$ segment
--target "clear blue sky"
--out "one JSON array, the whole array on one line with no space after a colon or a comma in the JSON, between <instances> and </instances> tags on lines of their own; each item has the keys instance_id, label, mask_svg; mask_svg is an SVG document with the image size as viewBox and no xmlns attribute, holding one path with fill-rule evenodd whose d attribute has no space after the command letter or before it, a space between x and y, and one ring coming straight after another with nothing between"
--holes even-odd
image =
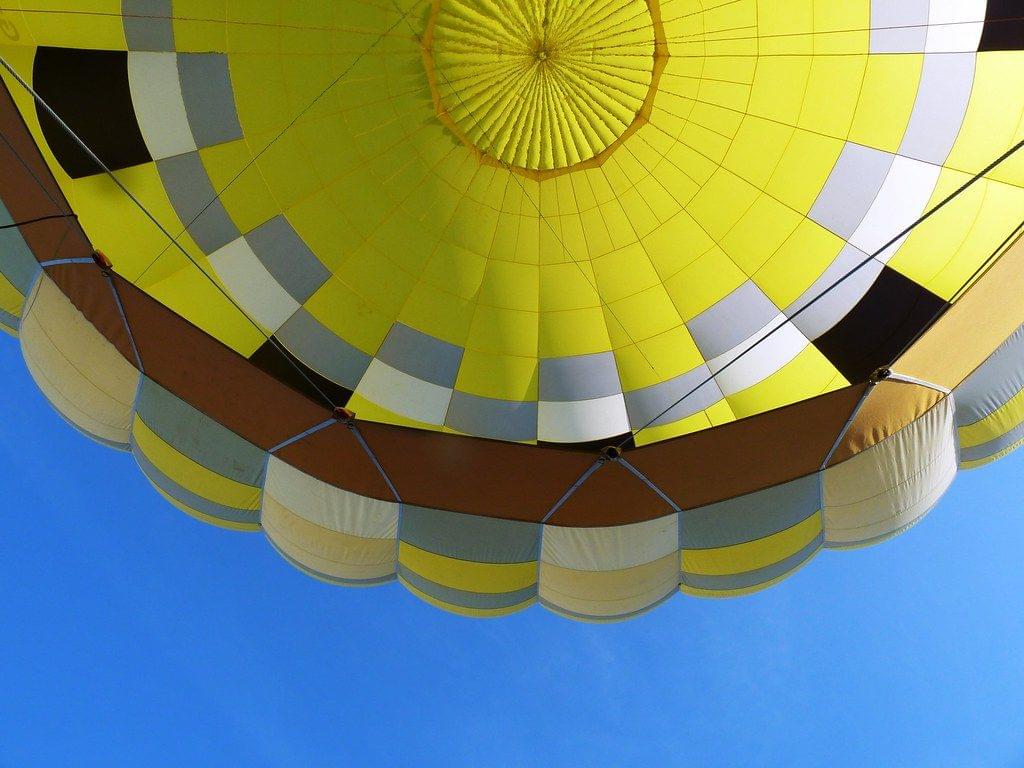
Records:
<instances>
[{"instance_id":1,"label":"clear blue sky","mask_svg":"<svg viewBox=\"0 0 1024 768\"><path fill-rule=\"evenodd\" d=\"M751 597L724 602L678 598L637 620L607 627L568 622L536 607L506 619L485 622L452 616L421 603L396 585L354 591L320 584L287 566L259 534L230 533L195 522L157 498L129 457L94 445L62 423L32 385L13 340L0 338L0 373L7 395L0 427L0 493L5 501L0 546L0 764L6 766L562 766L689 765L702 766L1024 766L1024 518L1024 451L985 469L960 475L949 494L922 524L894 541L858 552L824 553L780 586Z\"/></svg>"}]
</instances>

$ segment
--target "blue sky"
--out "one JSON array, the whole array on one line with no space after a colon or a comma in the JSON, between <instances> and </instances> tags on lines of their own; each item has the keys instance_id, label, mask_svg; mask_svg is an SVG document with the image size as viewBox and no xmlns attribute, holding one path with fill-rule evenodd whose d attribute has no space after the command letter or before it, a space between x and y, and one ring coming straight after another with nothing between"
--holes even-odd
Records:
<instances>
[{"instance_id":1,"label":"blue sky","mask_svg":"<svg viewBox=\"0 0 1024 768\"><path fill-rule=\"evenodd\" d=\"M5 500L0 550L0 766L455 766L502 765L1015 766L1024 765L1024 520L1024 451L982 470L961 474L939 507L909 534L872 549L823 554L780 586L751 597L726 602L678 598L637 620L607 627L567 622L537 607L499 621L468 620L427 607L395 584L362 591L326 586L286 566L259 534L235 534L197 523L158 499L130 458L92 444L61 421L30 382L14 340L0 338L0 373L8 395L0 428L0 495Z\"/></svg>"}]
</instances>

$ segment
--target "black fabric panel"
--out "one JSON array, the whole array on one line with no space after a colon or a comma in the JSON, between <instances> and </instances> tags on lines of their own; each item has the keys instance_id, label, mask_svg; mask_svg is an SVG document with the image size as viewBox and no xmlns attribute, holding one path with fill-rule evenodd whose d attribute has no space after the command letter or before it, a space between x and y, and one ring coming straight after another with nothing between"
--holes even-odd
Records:
<instances>
[{"instance_id":1,"label":"black fabric panel","mask_svg":"<svg viewBox=\"0 0 1024 768\"><path fill-rule=\"evenodd\" d=\"M865 382L876 369L890 365L909 342L922 330L927 327L949 304L931 292L886 266L869 290L842 320L813 343L851 383Z\"/></svg>"},{"instance_id":2,"label":"black fabric panel","mask_svg":"<svg viewBox=\"0 0 1024 768\"><path fill-rule=\"evenodd\" d=\"M1024 0L988 0L985 23L978 51L1019 50L1024 49Z\"/></svg>"},{"instance_id":3,"label":"black fabric panel","mask_svg":"<svg viewBox=\"0 0 1024 768\"><path fill-rule=\"evenodd\" d=\"M36 50L33 69L33 86L42 99L112 171L152 161L141 133L131 99L126 52L41 47ZM38 102L36 110L44 136L60 165L73 179L101 173L101 169Z\"/></svg>"},{"instance_id":4,"label":"black fabric panel","mask_svg":"<svg viewBox=\"0 0 1024 768\"><path fill-rule=\"evenodd\" d=\"M334 406L346 406L353 392L319 374L282 348L280 341L275 344L268 340L249 357L250 361L263 371L319 403L324 403L324 398L316 388L329 397ZM317 386L311 386L310 380Z\"/></svg>"},{"instance_id":5,"label":"black fabric panel","mask_svg":"<svg viewBox=\"0 0 1024 768\"><path fill-rule=\"evenodd\" d=\"M599 440L583 442L561 443L537 440L537 445L553 448L564 448L576 451L592 451L596 458L605 448L621 446L622 451L630 450L636 447L634 435L630 432Z\"/></svg>"}]
</instances>

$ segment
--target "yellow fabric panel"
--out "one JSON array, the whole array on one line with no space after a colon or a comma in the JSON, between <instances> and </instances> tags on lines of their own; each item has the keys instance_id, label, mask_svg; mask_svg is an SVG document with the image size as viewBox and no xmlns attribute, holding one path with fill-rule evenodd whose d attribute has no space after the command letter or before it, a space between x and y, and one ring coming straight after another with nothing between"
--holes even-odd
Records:
<instances>
[{"instance_id":1,"label":"yellow fabric panel","mask_svg":"<svg viewBox=\"0 0 1024 768\"><path fill-rule=\"evenodd\" d=\"M194 269L181 252L104 173L67 181L73 208L83 226L109 256L120 274L148 290L154 283L178 270ZM183 225L172 207L155 164L149 163L115 171L116 177L175 238L178 243L195 259L202 260L203 253L187 233L182 233ZM179 297L177 305L187 312L193 310L186 297Z\"/></svg>"},{"instance_id":2,"label":"yellow fabric panel","mask_svg":"<svg viewBox=\"0 0 1024 768\"><path fill-rule=\"evenodd\" d=\"M468 299L439 289L424 282L419 282L411 291L398 317L399 321L421 330L430 335L460 346L464 346L468 337L474 313L474 303Z\"/></svg>"},{"instance_id":3,"label":"yellow fabric panel","mask_svg":"<svg viewBox=\"0 0 1024 768\"><path fill-rule=\"evenodd\" d=\"M494 609L471 608L445 602L423 592L399 575L398 579L403 586L416 597L429 604L455 614L468 617L483 618L495 618L510 615L526 608L536 602L537 598L533 596L528 600L516 605Z\"/></svg>"},{"instance_id":4,"label":"yellow fabric panel","mask_svg":"<svg viewBox=\"0 0 1024 768\"><path fill-rule=\"evenodd\" d=\"M750 208L722 241L722 247L736 265L748 276L753 276L783 245L805 219L802 213L792 210L768 195L762 193Z\"/></svg>"},{"instance_id":5,"label":"yellow fabric panel","mask_svg":"<svg viewBox=\"0 0 1024 768\"><path fill-rule=\"evenodd\" d=\"M703 411L672 423L662 425L650 426L635 435L634 439L637 446L645 445L668 438L687 434L734 420L735 416L727 400L723 399Z\"/></svg>"},{"instance_id":6,"label":"yellow fabric panel","mask_svg":"<svg viewBox=\"0 0 1024 768\"><path fill-rule=\"evenodd\" d=\"M809 344L783 367L757 384L727 397L734 416L740 419L767 409L766 403L782 405L798 401L844 387L849 383L814 345Z\"/></svg>"},{"instance_id":7,"label":"yellow fabric panel","mask_svg":"<svg viewBox=\"0 0 1024 768\"><path fill-rule=\"evenodd\" d=\"M800 57L780 56L759 58L750 99L747 108L748 113L776 122L788 125L798 125L803 103L803 99L809 77L812 61L811 57Z\"/></svg>"},{"instance_id":8,"label":"yellow fabric panel","mask_svg":"<svg viewBox=\"0 0 1024 768\"><path fill-rule=\"evenodd\" d=\"M686 209L714 239L720 241L755 202L759 194L758 189L731 172L721 169L707 182L689 204ZM730 205L723 205L722 200L728 200Z\"/></svg>"},{"instance_id":9,"label":"yellow fabric panel","mask_svg":"<svg viewBox=\"0 0 1024 768\"><path fill-rule=\"evenodd\" d=\"M1024 439L1023 439L1003 449L992 455L977 460L961 462L960 469L972 469L980 467L993 462L1004 457L1024 445Z\"/></svg>"},{"instance_id":10,"label":"yellow fabric panel","mask_svg":"<svg viewBox=\"0 0 1024 768\"><path fill-rule=\"evenodd\" d=\"M202 522L230 530L246 532L254 532L260 530L260 525L256 523L248 523L226 520L206 514L187 505L170 495L151 481L152 487L168 502L176 508L184 512L190 516Z\"/></svg>"},{"instance_id":11,"label":"yellow fabric panel","mask_svg":"<svg viewBox=\"0 0 1024 768\"><path fill-rule=\"evenodd\" d=\"M588 308L541 312L539 323L539 346L538 351L540 357L560 357L609 351L612 347L608 331L604 319L604 310L599 304Z\"/></svg>"},{"instance_id":12,"label":"yellow fabric panel","mask_svg":"<svg viewBox=\"0 0 1024 768\"><path fill-rule=\"evenodd\" d=\"M68 3L57 0L34 0L30 3L22 3L21 19L11 19L19 33L23 30L36 46L83 47L83 41L88 41L88 47L104 50L124 50L126 46L121 18L121 0L76 0L74 22L70 24L67 12Z\"/></svg>"},{"instance_id":13,"label":"yellow fabric panel","mask_svg":"<svg viewBox=\"0 0 1024 768\"><path fill-rule=\"evenodd\" d=\"M244 139L201 149L199 153L214 190L224 190L219 199L242 234L247 233L279 213L280 206L271 194L257 167L251 164L252 155Z\"/></svg>"},{"instance_id":14,"label":"yellow fabric panel","mask_svg":"<svg viewBox=\"0 0 1024 768\"><path fill-rule=\"evenodd\" d=\"M862 91L871 81L866 77L869 70L869 57L864 55L840 55L836 56L815 56L812 61L798 125L804 131L815 136L844 138L850 135L858 109L858 104ZM811 145L824 148L830 145L819 142Z\"/></svg>"},{"instance_id":15,"label":"yellow fabric panel","mask_svg":"<svg viewBox=\"0 0 1024 768\"><path fill-rule=\"evenodd\" d=\"M136 416L133 423L132 435L137 446L150 461L173 481L210 501L239 509L259 509L260 492L259 488L240 483L217 473L196 462L167 443L148 426L140 417Z\"/></svg>"},{"instance_id":16,"label":"yellow fabric panel","mask_svg":"<svg viewBox=\"0 0 1024 768\"><path fill-rule=\"evenodd\" d=\"M612 347L619 349L626 347L635 348L642 342L670 331L681 326L681 318L671 298L664 287L659 284L631 297L604 306L605 323Z\"/></svg>"},{"instance_id":17,"label":"yellow fabric panel","mask_svg":"<svg viewBox=\"0 0 1024 768\"><path fill-rule=\"evenodd\" d=\"M897 55L878 55L869 57L853 123L848 140L894 153L899 147L915 103L924 56L919 54L901 54Z\"/></svg>"},{"instance_id":18,"label":"yellow fabric panel","mask_svg":"<svg viewBox=\"0 0 1024 768\"><path fill-rule=\"evenodd\" d=\"M338 278L332 277L305 303L305 309L324 326L346 340L358 349L371 355L375 353L386 336L392 323L387 316L375 310L373 306Z\"/></svg>"},{"instance_id":19,"label":"yellow fabric panel","mask_svg":"<svg viewBox=\"0 0 1024 768\"><path fill-rule=\"evenodd\" d=\"M271 496L264 495L261 513L261 524L267 535L283 552L297 562L320 574L346 580L361 581L381 578L395 572L395 540L361 537L330 530L305 520L294 513Z\"/></svg>"},{"instance_id":20,"label":"yellow fabric panel","mask_svg":"<svg viewBox=\"0 0 1024 768\"><path fill-rule=\"evenodd\" d=\"M821 532L821 512L815 512L803 521L785 530L755 541L712 549L694 549L681 551L682 572L712 576L737 574L757 570L781 561L809 545Z\"/></svg>"},{"instance_id":21,"label":"yellow fabric panel","mask_svg":"<svg viewBox=\"0 0 1024 768\"><path fill-rule=\"evenodd\" d=\"M200 262L203 272L190 264L186 266L185 257L180 257L181 268L159 282L149 286L147 292L162 303L177 311L182 311L188 306L189 320L202 330L214 336L241 355L248 356L266 342L266 336L257 326L236 309L217 286L222 284L206 261Z\"/></svg>"},{"instance_id":22,"label":"yellow fabric panel","mask_svg":"<svg viewBox=\"0 0 1024 768\"><path fill-rule=\"evenodd\" d=\"M4 275L0 274L0 309L16 317L20 316L21 311L24 300L24 296L8 281Z\"/></svg>"},{"instance_id":23,"label":"yellow fabric panel","mask_svg":"<svg viewBox=\"0 0 1024 768\"><path fill-rule=\"evenodd\" d=\"M804 293L842 250L844 241L812 220L804 219L787 239L751 278L778 307L787 307Z\"/></svg>"},{"instance_id":24,"label":"yellow fabric panel","mask_svg":"<svg viewBox=\"0 0 1024 768\"><path fill-rule=\"evenodd\" d=\"M811 556L793 569L771 580L745 588L722 590L710 590L692 587L681 583L679 588L682 593L695 597L712 598L720 598L741 597L759 592L782 582L800 570L813 560L815 556Z\"/></svg>"},{"instance_id":25,"label":"yellow fabric panel","mask_svg":"<svg viewBox=\"0 0 1024 768\"><path fill-rule=\"evenodd\" d=\"M528 401L537 399L539 367L537 359L531 356L518 357L510 355L491 354L467 349L463 356L455 386L460 391L491 398Z\"/></svg>"},{"instance_id":26,"label":"yellow fabric panel","mask_svg":"<svg viewBox=\"0 0 1024 768\"><path fill-rule=\"evenodd\" d=\"M483 352L509 355L520 357L535 357L538 343L538 331L536 313L477 305L470 326L468 336L465 342L466 348Z\"/></svg>"},{"instance_id":27,"label":"yellow fabric panel","mask_svg":"<svg viewBox=\"0 0 1024 768\"><path fill-rule=\"evenodd\" d=\"M843 148L844 141L803 129L795 131L785 153L776 167L764 191L797 211L809 211L820 192Z\"/></svg>"},{"instance_id":28,"label":"yellow fabric panel","mask_svg":"<svg viewBox=\"0 0 1024 768\"><path fill-rule=\"evenodd\" d=\"M960 441L961 447L967 448L982 444L1008 433L1024 421L1024 389L993 412L977 422L959 427Z\"/></svg>"},{"instance_id":29,"label":"yellow fabric panel","mask_svg":"<svg viewBox=\"0 0 1024 768\"><path fill-rule=\"evenodd\" d=\"M174 0L174 15L173 28L175 45L178 50L199 52L227 50L227 29L221 21L226 18L227 0Z\"/></svg>"},{"instance_id":30,"label":"yellow fabric panel","mask_svg":"<svg viewBox=\"0 0 1024 768\"><path fill-rule=\"evenodd\" d=\"M683 374L699 366L703 359L687 328L681 324L664 332L643 340L634 345L621 346L614 350L617 369L624 391L637 390Z\"/></svg>"},{"instance_id":31,"label":"yellow fabric panel","mask_svg":"<svg viewBox=\"0 0 1024 768\"><path fill-rule=\"evenodd\" d=\"M720 248L715 247L665 281L665 286L683 320L689 320L723 298L742 284L748 278Z\"/></svg>"},{"instance_id":32,"label":"yellow fabric panel","mask_svg":"<svg viewBox=\"0 0 1024 768\"><path fill-rule=\"evenodd\" d=\"M978 54L975 70L974 84L964 122L946 165L971 174L975 173L1024 137L1024 127L1019 109L1008 109L1007 94L1024 94L1024 69L1020 65L1019 56L1012 52L988 52ZM1024 153L1018 152L1016 157L991 173L990 179L1024 187Z\"/></svg>"},{"instance_id":33,"label":"yellow fabric panel","mask_svg":"<svg viewBox=\"0 0 1024 768\"><path fill-rule=\"evenodd\" d=\"M490 593L510 592L529 587L537 582L537 562L529 562L509 564L503 563L481 563L453 558L426 551L405 542L399 542L399 562L414 572L438 584L467 592Z\"/></svg>"},{"instance_id":34,"label":"yellow fabric panel","mask_svg":"<svg viewBox=\"0 0 1024 768\"><path fill-rule=\"evenodd\" d=\"M360 419L368 420L432 431L450 431L437 425L419 421L395 413L366 399L358 393L354 393L347 404L347 408L357 414Z\"/></svg>"}]
</instances>

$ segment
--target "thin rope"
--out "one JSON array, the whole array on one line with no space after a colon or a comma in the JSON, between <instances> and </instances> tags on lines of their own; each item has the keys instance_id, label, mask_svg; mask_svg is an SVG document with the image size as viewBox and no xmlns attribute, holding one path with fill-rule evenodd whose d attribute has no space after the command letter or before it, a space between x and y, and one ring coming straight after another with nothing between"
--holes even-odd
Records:
<instances>
[{"instance_id":1,"label":"thin rope","mask_svg":"<svg viewBox=\"0 0 1024 768\"><path fill-rule=\"evenodd\" d=\"M228 181L184 227L182 234L186 232L236 181L291 128L330 91L355 68L362 59L369 53L406 18L410 11L406 11L394 24L376 37L374 41L365 49L303 108L258 152ZM166 251L166 246L145 268L140 275L140 280L162 256ZM177 246L177 241L171 236L171 241Z\"/></svg>"},{"instance_id":2,"label":"thin rope","mask_svg":"<svg viewBox=\"0 0 1024 768\"><path fill-rule=\"evenodd\" d=\"M129 199L219 291L281 355L284 359L332 409L339 407L291 357L275 338L266 332L230 294L227 290L214 280L178 241L116 176L111 170L50 106L20 75L1 54L0 64L58 124L89 157L114 183ZM328 91L352 69L353 64L344 71L287 125L261 152L265 151ZM258 158L258 154L186 225L185 230L201 216L204 211ZM378 44L384 35L380 35L373 45Z\"/></svg>"},{"instance_id":3,"label":"thin rope","mask_svg":"<svg viewBox=\"0 0 1024 768\"><path fill-rule=\"evenodd\" d=\"M570 250L549 220L543 213L539 203L533 199L511 164L504 160L494 151L495 141L488 133L481 121L470 108L450 80L440 68L435 68L435 72L443 78L451 94L455 95L461 105L479 129L483 138L487 140L489 152L484 153L504 168L519 187L524 198L528 199L537 212L539 220L543 221L571 263L575 265L580 273L596 295L601 307L607 310L653 373L657 374L657 370L644 351L633 338L626 326L619 318L614 310L603 298L600 291L581 264L580 260L574 258ZM410 23L410 30L415 33Z\"/></svg>"},{"instance_id":4,"label":"thin rope","mask_svg":"<svg viewBox=\"0 0 1024 768\"><path fill-rule=\"evenodd\" d=\"M62 219L66 219L70 218L77 219L77 215L73 213L60 213L41 216L26 220L12 223L4 225L0 225L0 230L16 228L48 220Z\"/></svg>"},{"instance_id":5,"label":"thin rope","mask_svg":"<svg viewBox=\"0 0 1024 768\"><path fill-rule=\"evenodd\" d=\"M1023 140L1009 149L911 224L815 296L806 304L789 316L784 321L746 348L725 364L641 426L635 429L615 447L620 449L643 430L649 427L746 355L780 330L788 325L822 298L864 267L938 212L981 179L1008 159L1024 146Z\"/></svg>"}]
</instances>

